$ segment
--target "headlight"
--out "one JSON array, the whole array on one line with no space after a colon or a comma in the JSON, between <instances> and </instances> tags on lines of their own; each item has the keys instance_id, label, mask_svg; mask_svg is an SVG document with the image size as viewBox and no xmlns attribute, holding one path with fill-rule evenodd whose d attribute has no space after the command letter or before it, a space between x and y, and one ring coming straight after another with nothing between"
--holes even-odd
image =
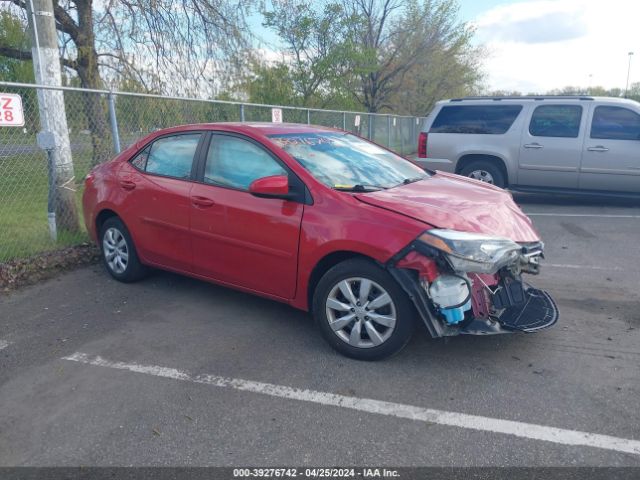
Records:
<instances>
[{"instance_id":1,"label":"headlight","mask_svg":"<svg viewBox=\"0 0 640 480\"><path fill-rule=\"evenodd\" d=\"M506 265L515 262L523 248L515 242L509 239L445 229L434 229L425 232L417 239L420 241L444 252L447 256L454 270L462 272L472 272L493 274Z\"/></svg>"}]
</instances>

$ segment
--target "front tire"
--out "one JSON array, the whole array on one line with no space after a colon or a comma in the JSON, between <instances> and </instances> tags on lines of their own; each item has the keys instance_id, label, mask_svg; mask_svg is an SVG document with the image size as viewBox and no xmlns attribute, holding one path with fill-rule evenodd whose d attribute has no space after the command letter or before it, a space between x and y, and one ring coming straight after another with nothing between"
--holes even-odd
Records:
<instances>
[{"instance_id":1,"label":"front tire","mask_svg":"<svg viewBox=\"0 0 640 480\"><path fill-rule=\"evenodd\" d=\"M105 267L112 277L121 282L128 283L136 281L142 278L146 273L146 268L140 263L134 243L128 230L120 218L116 217L112 217L107 219L101 227L100 234L102 256Z\"/></svg>"},{"instance_id":2,"label":"front tire","mask_svg":"<svg viewBox=\"0 0 640 480\"><path fill-rule=\"evenodd\" d=\"M410 299L388 272L372 262L365 259L351 259L334 266L320 280L314 293L313 304L313 315L325 340L335 349L346 356L361 360L379 360L398 353L408 342L414 330L415 311Z\"/></svg>"}]
</instances>

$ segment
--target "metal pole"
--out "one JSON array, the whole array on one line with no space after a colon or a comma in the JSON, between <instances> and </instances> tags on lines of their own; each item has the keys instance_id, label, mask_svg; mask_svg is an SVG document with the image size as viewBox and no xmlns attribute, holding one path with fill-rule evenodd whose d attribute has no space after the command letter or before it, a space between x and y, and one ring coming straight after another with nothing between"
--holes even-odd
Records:
<instances>
[{"instance_id":1,"label":"metal pole","mask_svg":"<svg viewBox=\"0 0 640 480\"><path fill-rule=\"evenodd\" d=\"M373 122L372 124L373 117L370 113L368 116L368 137L367 137L370 141L373 137Z\"/></svg>"},{"instance_id":2,"label":"metal pole","mask_svg":"<svg viewBox=\"0 0 640 480\"><path fill-rule=\"evenodd\" d=\"M307 124L308 124L312 123L310 121L310 111L311 110L307 109Z\"/></svg>"},{"instance_id":3,"label":"metal pole","mask_svg":"<svg viewBox=\"0 0 640 480\"><path fill-rule=\"evenodd\" d=\"M346 112L343 112L342 114L342 118L343 130L346 130Z\"/></svg>"},{"instance_id":4,"label":"metal pole","mask_svg":"<svg viewBox=\"0 0 640 480\"><path fill-rule=\"evenodd\" d=\"M387 115L387 147L390 148L391 148L391 137L392 139L391 130L391 115Z\"/></svg>"},{"instance_id":5,"label":"metal pole","mask_svg":"<svg viewBox=\"0 0 640 480\"><path fill-rule=\"evenodd\" d=\"M628 67L627 81L626 84L624 97L626 98L628 93L629 84L630 74L631 61L632 57L634 54L634 52L629 52L628 55L629 56Z\"/></svg>"},{"instance_id":6,"label":"metal pole","mask_svg":"<svg viewBox=\"0 0 640 480\"><path fill-rule=\"evenodd\" d=\"M109 117L111 129L114 152L117 154L121 153L121 149L117 119L115 104L115 95L111 91L108 96Z\"/></svg>"},{"instance_id":7,"label":"metal pole","mask_svg":"<svg viewBox=\"0 0 640 480\"><path fill-rule=\"evenodd\" d=\"M57 183L56 174L55 157L53 151L49 149L46 150L47 158L47 164L49 184L48 185L48 224L50 236L53 241L57 241L56 207L56 181Z\"/></svg>"},{"instance_id":8,"label":"metal pole","mask_svg":"<svg viewBox=\"0 0 640 480\"><path fill-rule=\"evenodd\" d=\"M246 105L242 104L240 106L240 121L243 122L245 121L245 106Z\"/></svg>"}]
</instances>

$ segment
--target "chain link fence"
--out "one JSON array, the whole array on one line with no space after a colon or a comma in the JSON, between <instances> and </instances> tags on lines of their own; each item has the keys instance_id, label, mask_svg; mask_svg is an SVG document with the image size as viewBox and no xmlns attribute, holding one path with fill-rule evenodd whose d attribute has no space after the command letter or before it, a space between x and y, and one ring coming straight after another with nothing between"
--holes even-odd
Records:
<instances>
[{"instance_id":1,"label":"chain link fence","mask_svg":"<svg viewBox=\"0 0 640 480\"><path fill-rule=\"evenodd\" d=\"M180 124L234 121L272 121L272 108L281 108L283 122L312 124L340 128L370 139L403 155L409 155L415 152L423 118L316 109L170 97L155 95L80 89L65 87L56 88L0 81L0 94L17 94L21 97L24 113L24 127L0 126L0 263L87 241L82 218L81 197L84 177L94 166L111 158L117 153L152 131ZM43 107L56 110L53 115L66 120L67 140L58 135L53 146L47 144L47 138L38 135L43 129L40 116ZM58 121L53 129L59 132L63 121Z\"/></svg>"}]
</instances>

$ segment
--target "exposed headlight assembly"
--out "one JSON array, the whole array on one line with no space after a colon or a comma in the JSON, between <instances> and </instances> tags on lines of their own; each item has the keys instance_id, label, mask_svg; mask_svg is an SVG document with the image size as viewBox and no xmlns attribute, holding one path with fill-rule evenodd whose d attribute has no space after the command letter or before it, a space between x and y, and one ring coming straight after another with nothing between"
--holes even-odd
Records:
<instances>
[{"instance_id":1,"label":"exposed headlight assembly","mask_svg":"<svg viewBox=\"0 0 640 480\"><path fill-rule=\"evenodd\" d=\"M523 248L515 242L509 239L445 229L432 229L423 233L418 240L445 253L454 270L461 272L471 272L491 274L496 273L499 269L516 261Z\"/></svg>"}]
</instances>

